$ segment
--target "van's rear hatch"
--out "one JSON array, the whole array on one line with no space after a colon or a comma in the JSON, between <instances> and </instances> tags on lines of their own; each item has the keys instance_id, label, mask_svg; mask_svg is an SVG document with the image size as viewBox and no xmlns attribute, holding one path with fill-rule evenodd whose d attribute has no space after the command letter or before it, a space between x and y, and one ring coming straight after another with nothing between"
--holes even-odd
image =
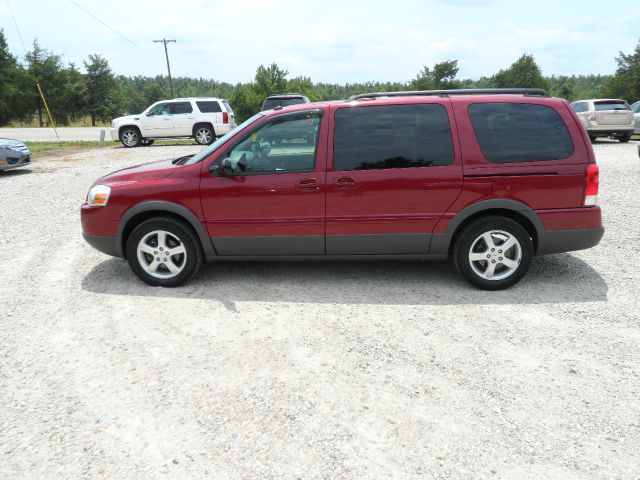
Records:
<instances>
[{"instance_id":1,"label":"van's rear hatch","mask_svg":"<svg viewBox=\"0 0 640 480\"><path fill-rule=\"evenodd\" d=\"M598 125L614 125L627 126L631 124L633 120L633 113L631 107L623 100L600 100L594 102L595 116L595 120Z\"/></svg>"}]
</instances>

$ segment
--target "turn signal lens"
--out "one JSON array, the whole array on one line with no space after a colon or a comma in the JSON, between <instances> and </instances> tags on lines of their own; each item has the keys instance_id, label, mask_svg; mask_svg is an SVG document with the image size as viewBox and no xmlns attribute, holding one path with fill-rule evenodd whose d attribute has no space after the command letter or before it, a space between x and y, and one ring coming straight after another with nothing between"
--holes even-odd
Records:
<instances>
[{"instance_id":1,"label":"turn signal lens","mask_svg":"<svg viewBox=\"0 0 640 480\"><path fill-rule=\"evenodd\" d=\"M589 164L586 171L586 180L585 195L584 206L595 206L597 203L597 197L599 189L599 169L598 165L594 164Z\"/></svg>"},{"instance_id":2,"label":"turn signal lens","mask_svg":"<svg viewBox=\"0 0 640 480\"><path fill-rule=\"evenodd\" d=\"M87 198L87 204L92 207L102 207L107 205L109 198L111 190L110 186L102 185L96 185L90 189Z\"/></svg>"}]
</instances>

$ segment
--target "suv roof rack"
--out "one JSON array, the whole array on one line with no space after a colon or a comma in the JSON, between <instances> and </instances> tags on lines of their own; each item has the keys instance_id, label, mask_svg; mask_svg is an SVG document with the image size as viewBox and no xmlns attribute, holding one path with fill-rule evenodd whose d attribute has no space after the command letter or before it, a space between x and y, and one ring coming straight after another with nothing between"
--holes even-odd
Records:
<instances>
[{"instance_id":1,"label":"suv roof rack","mask_svg":"<svg viewBox=\"0 0 640 480\"><path fill-rule=\"evenodd\" d=\"M441 96L464 95L488 95L511 94L527 96L550 97L550 95L546 90L538 88L487 88L485 89L461 89L439 90L407 91L379 92L360 94L351 96L348 100L375 99L373 98L388 97L417 96Z\"/></svg>"}]
</instances>

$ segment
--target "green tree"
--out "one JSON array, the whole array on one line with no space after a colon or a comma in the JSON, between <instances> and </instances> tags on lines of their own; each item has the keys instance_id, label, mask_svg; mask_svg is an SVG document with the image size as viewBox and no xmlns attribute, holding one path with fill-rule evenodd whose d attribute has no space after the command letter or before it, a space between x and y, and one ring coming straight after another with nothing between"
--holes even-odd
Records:
<instances>
[{"instance_id":1,"label":"green tree","mask_svg":"<svg viewBox=\"0 0 640 480\"><path fill-rule=\"evenodd\" d=\"M540 69L532 55L524 54L507 69L499 71L492 79L493 86L499 88L538 88L549 89L550 84L542 75Z\"/></svg>"},{"instance_id":2,"label":"green tree","mask_svg":"<svg viewBox=\"0 0 640 480\"><path fill-rule=\"evenodd\" d=\"M261 65L256 69L255 82L253 86L254 92L265 97L272 94L281 93L285 93L287 85L287 79L288 71L280 69L274 61L270 66L266 67Z\"/></svg>"},{"instance_id":3,"label":"green tree","mask_svg":"<svg viewBox=\"0 0 640 480\"><path fill-rule=\"evenodd\" d=\"M630 54L625 54L619 51L619 56L615 58L618 65L615 75L606 82L604 88L605 96L625 99L632 103L640 99L640 40L635 48L634 52Z\"/></svg>"},{"instance_id":4,"label":"green tree","mask_svg":"<svg viewBox=\"0 0 640 480\"><path fill-rule=\"evenodd\" d=\"M1 28L0 31L0 125L3 125L12 120L26 117L29 113L31 104L31 97L27 92L28 84L25 71L14 56L9 51L4 32Z\"/></svg>"},{"instance_id":5,"label":"green tree","mask_svg":"<svg viewBox=\"0 0 640 480\"><path fill-rule=\"evenodd\" d=\"M120 87L120 85L114 75L106 59L98 54L88 56L89 62L84 61L84 65L87 72L85 76L85 83L87 95L87 109L91 119L92 125L95 126L96 120L107 121L120 115L124 108L124 101Z\"/></svg>"},{"instance_id":6,"label":"green tree","mask_svg":"<svg viewBox=\"0 0 640 480\"><path fill-rule=\"evenodd\" d=\"M451 89L460 88L463 82L455 79L459 69L457 60L448 60L443 62L435 64L431 70L426 66L420 71L415 79L411 83L411 88L415 90Z\"/></svg>"},{"instance_id":7,"label":"green tree","mask_svg":"<svg viewBox=\"0 0 640 480\"><path fill-rule=\"evenodd\" d=\"M65 115L61 115L62 112L59 108L59 100L63 95L64 85L65 79L64 78L63 67L60 56L54 54L40 47L38 41L34 39L32 50L26 54L27 72L30 85L29 91L31 95L37 111L39 124L40 127L44 126L44 106L35 84L39 82L50 110L54 118L64 120Z\"/></svg>"}]
</instances>

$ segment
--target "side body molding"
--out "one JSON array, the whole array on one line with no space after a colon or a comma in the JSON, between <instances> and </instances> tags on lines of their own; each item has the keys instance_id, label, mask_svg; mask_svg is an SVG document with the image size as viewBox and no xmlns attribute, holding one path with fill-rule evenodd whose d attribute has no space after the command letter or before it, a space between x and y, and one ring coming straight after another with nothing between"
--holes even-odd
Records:
<instances>
[{"instance_id":1,"label":"side body molding","mask_svg":"<svg viewBox=\"0 0 640 480\"><path fill-rule=\"evenodd\" d=\"M119 223L117 237L118 256L125 257L124 251L123 240L126 225L132 218L142 213L151 211L166 212L179 216L192 226L199 238L206 258L216 257L216 253L209 237L201 221L192 211L181 205L165 201L150 201L137 204L125 212Z\"/></svg>"},{"instance_id":2,"label":"side body molding","mask_svg":"<svg viewBox=\"0 0 640 480\"><path fill-rule=\"evenodd\" d=\"M455 216L449 223L445 232L441 234L434 234L432 238L429 254L447 255L455 232L462 223L470 217L483 211L494 210L498 209L505 210L510 210L526 217L533 225L536 230L539 240L543 237L544 225L534 210L522 203L514 200L506 199L491 199L472 204L458 212Z\"/></svg>"}]
</instances>

